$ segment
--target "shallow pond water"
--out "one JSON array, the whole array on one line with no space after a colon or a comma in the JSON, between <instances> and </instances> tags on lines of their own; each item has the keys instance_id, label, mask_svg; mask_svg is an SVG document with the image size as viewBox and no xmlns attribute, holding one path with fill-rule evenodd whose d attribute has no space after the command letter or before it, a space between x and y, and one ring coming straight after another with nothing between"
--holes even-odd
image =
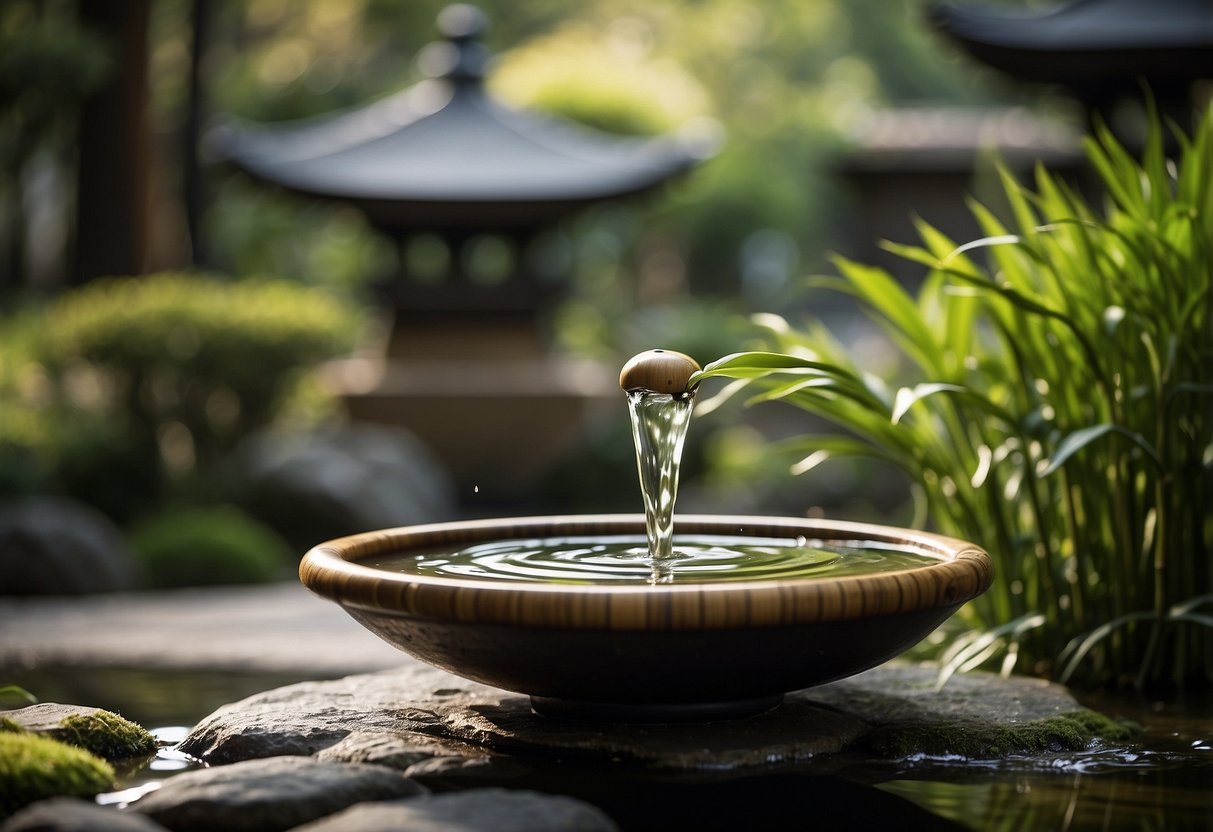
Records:
<instances>
[{"instance_id":1,"label":"shallow pond water","mask_svg":"<svg viewBox=\"0 0 1213 832\"><path fill-rule=\"evenodd\" d=\"M1134 695L1076 694L1087 707L1137 723L1142 729L1132 742L1110 747L1094 747L1085 751L1034 755L991 761L938 758L909 759L894 766L852 769L849 775L878 778L881 790L904 798L934 814L975 830L1160 830L1213 830L1213 696L1207 694L1171 701L1141 699Z\"/></svg>"}]
</instances>

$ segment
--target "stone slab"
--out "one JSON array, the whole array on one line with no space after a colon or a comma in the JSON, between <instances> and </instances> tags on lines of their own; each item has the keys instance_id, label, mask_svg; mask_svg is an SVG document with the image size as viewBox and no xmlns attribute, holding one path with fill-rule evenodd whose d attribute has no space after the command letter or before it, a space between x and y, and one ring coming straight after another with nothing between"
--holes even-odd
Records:
<instances>
[{"instance_id":1,"label":"stone slab","mask_svg":"<svg viewBox=\"0 0 1213 832\"><path fill-rule=\"evenodd\" d=\"M566 797L535 792L498 789L475 789L459 793L423 796L399 801L364 803L319 821L298 827L299 832L395 832L402 829L411 832L617 832L617 825L600 810L584 802Z\"/></svg>"},{"instance_id":2,"label":"stone slab","mask_svg":"<svg viewBox=\"0 0 1213 832\"><path fill-rule=\"evenodd\" d=\"M370 763L392 767L403 771L421 763L431 761L437 758L463 761L468 758L458 755L447 745L440 742L426 740L420 737L370 731L355 731L336 743L321 750L314 756L321 761Z\"/></svg>"},{"instance_id":3,"label":"stone slab","mask_svg":"<svg viewBox=\"0 0 1213 832\"><path fill-rule=\"evenodd\" d=\"M419 663L394 670L347 677L331 681L305 682L270 690L224 706L200 722L180 746L181 751L211 764L224 764L254 758L285 755L311 755L334 746L355 734L376 734L403 738L410 745L447 741L450 751L472 756L486 752L478 745L466 745L457 741L443 725L443 709L458 709L476 702L493 701L506 693L493 688L477 684Z\"/></svg>"},{"instance_id":4,"label":"stone slab","mask_svg":"<svg viewBox=\"0 0 1213 832\"><path fill-rule=\"evenodd\" d=\"M76 798L58 797L37 802L22 809L0 824L0 832L165 832L165 827L142 815L128 813L98 805L94 802Z\"/></svg>"},{"instance_id":5,"label":"stone slab","mask_svg":"<svg viewBox=\"0 0 1213 832\"><path fill-rule=\"evenodd\" d=\"M499 754L542 763L554 759L590 765L623 766L658 771L729 771L794 765L855 749L886 752L922 726L929 726L927 753L949 753L950 729L960 725L968 748L999 755L1016 751L1016 729L1082 709L1063 687L1031 679L1002 679L993 674L977 673L954 677L942 691L935 691L936 671L933 667L888 665L836 683L790 694L782 707L758 716L710 723L610 724L543 717L532 713L526 697L465 681L445 672L424 666L283 687L225 706L201 722L184 741L182 751L214 764L277 754L339 754L342 742L354 749L376 737L438 756L474 757ZM453 772L461 764L417 761L411 771Z\"/></svg>"},{"instance_id":6,"label":"stone slab","mask_svg":"<svg viewBox=\"0 0 1213 832\"><path fill-rule=\"evenodd\" d=\"M174 832L278 832L336 813L358 803L416 796L427 790L391 768L373 765L323 762L304 757L276 757L187 772L165 780L163 786L138 800L130 810L149 817Z\"/></svg>"}]
</instances>

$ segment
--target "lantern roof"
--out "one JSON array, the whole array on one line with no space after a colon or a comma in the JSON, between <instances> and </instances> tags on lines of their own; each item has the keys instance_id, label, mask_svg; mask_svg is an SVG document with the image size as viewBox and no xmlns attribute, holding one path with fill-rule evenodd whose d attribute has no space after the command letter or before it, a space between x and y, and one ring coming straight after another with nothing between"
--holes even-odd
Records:
<instances>
[{"instance_id":1,"label":"lantern roof","mask_svg":"<svg viewBox=\"0 0 1213 832\"><path fill-rule=\"evenodd\" d=\"M1146 81L1154 86L1183 85L1213 75L1213 0L1078 0L1052 9L1030 11L940 3L930 11L935 26L982 62L1024 80L1066 84L1073 87Z\"/></svg>"},{"instance_id":2,"label":"lantern roof","mask_svg":"<svg viewBox=\"0 0 1213 832\"><path fill-rule=\"evenodd\" d=\"M621 137L502 104L485 90L484 77L489 55L480 40L486 25L484 15L473 6L459 5L445 8L437 20L444 40L426 47L418 58L429 78L397 94L351 110L294 123L278 125L229 124L218 137L217 153L254 177L309 196L350 202L365 211L374 224L397 229L530 227L548 222L580 206L648 191L713 155L716 143L713 131L695 128L653 138Z\"/></svg>"}]
</instances>

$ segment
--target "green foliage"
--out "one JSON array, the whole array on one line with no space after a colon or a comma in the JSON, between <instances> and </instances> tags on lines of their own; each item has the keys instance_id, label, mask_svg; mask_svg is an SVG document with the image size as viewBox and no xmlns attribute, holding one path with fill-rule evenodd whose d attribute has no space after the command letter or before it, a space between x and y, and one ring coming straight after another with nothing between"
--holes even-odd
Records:
<instances>
[{"instance_id":1,"label":"green foliage","mask_svg":"<svg viewBox=\"0 0 1213 832\"><path fill-rule=\"evenodd\" d=\"M39 703L38 699L32 693L17 685L12 684L0 686L0 710L22 707Z\"/></svg>"},{"instance_id":2,"label":"green foliage","mask_svg":"<svg viewBox=\"0 0 1213 832\"><path fill-rule=\"evenodd\" d=\"M9 0L0 6L0 293L21 284L30 253L26 251L29 205L39 197L30 184L37 164L60 154L68 155L76 126L76 109L84 98L104 83L114 70L111 49L103 37L79 25L72 4L47 0Z\"/></svg>"},{"instance_id":3,"label":"green foliage","mask_svg":"<svg viewBox=\"0 0 1213 832\"><path fill-rule=\"evenodd\" d=\"M715 403L745 389L754 401L783 400L825 418L848 432L836 437L807 436L796 442L804 472L835 456L868 455L896 465L915 478L924 511L941 531L984 544L999 566L997 585L968 608L973 621L984 628L958 640L945 655L949 672L999 658L1005 671L1018 664L1061 678L1105 682L1134 678L1138 685L1213 680L1213 388L1213 114L1207 114L1192 139L1180 136L1180 158L1167 161L1156 123L1138 162L1101 128L1086 153L1109 196L1102 212L1041 168L1032 190L1003 175L1013 220L1009 228L979 203L970 207L989 237L959 247L923 223L921 247L888 246L931 270L917 297L911 297L884 271L839 259L841 276L816 282L857 297L896 345L911 377L895 390L863 371L820 325L798 331L776 316L759 316L775 352L732 355L706 367L699 378L734 378ZM973 258L978 249L989 255L987 264Z\"/></svg>"},{"instance_id":4,"label":"green foliage","mask_svg":"<svg viewBox=\"0 0 1213 832\"><path fill-rule=\"evenodd\" d=\"M172 483L213 466L244 436L285 416L308 370L353 348L361 332L361 318L348 304L322 291L266 280L232 282L201 275L167 273L145 277L106 279L63 294L48 304L0 322L0 491L61 489L122 519L146 510L148 502L161 501Z\"/></svg>"},{"instance_id":5,"label":"green foliage","mask_svg":"<svg viewBox=\"0 0 1213 832\"><path fill-rule=\"evenodd\" d=\"M31 138L37 140L56 118L62 118L66 107L96 89L112 72L112 61L102 37L81 27L67 15L41 15L27 3L19 3L0 19L0 119L8 126L31 131ZM16 141L14 136L6 135L7 141Z\"/></svg>"},{"instance_id":6,"label":"green foliage","mask_svg":"<svg viewBox=\"0 0 1213 832\"><path fill-rule=\"evenodd\" d=\"M584 23L572 22L547 36L537 38L506 53L491 77L491 87L505 99L524 106L546 110L605 131L622 134L653 135L676 129L692 118L708 113L707 93L675 62L653 60L644 48L630 49L602 38L600 31Z\"/></svg>"},{"instance_id":7,"label":"green foliage","mask_svg":"<svg viewBox=\"0 0 1213 832\"><path fill-rule=\"evenodd\" d=\"M243 177L233 177L218 185L214 196L215 206L207 222L211 256L228 265L237 275L272 274L290 275L301 283L345 291L357 290L371 282L390 279L396 272L395 250L391 242L373 230L363 216L349 206L335 207L318 204L303 205L280 192L256 186Z\"/></svg>"},{"instance_id":8,"label":"green foliage","mask_svg":"<svg viewBox=\"0 0 1213 832\"><path fill-rule=\"evenodd\" d=\"M0 734L0 817L4 817L35 801L57 796L91 797L112 787L116 774L109 764L86 751L34 734L4 730Z\"/></svg>"},{"instance_id":9,"label":"green foliage","mask_svg":"<svg viewBox=\"0 0 1213 832\"><path fill-rule=\"evenodd\" d=\"M146 579L154 587L177 587L265 582L281 579L288 573L288 567L296 561L286 543L276 532L233 506L169 509L140 525L132 532L130 543Z\"/></svg>"},{"instance_id":10,"label":"green foliage","mask_svg":"<svg viewBox=\"0 0 1213 832\"><path fill-rule=\"evenodd\" d=\"M126 760L151 754L156 750L157 744L154 736L141 726L109 711L100 710L91 714L75 714L65 717L50 735L56 740L84 750L105 760Z\"/></svg>"}]
</instances>

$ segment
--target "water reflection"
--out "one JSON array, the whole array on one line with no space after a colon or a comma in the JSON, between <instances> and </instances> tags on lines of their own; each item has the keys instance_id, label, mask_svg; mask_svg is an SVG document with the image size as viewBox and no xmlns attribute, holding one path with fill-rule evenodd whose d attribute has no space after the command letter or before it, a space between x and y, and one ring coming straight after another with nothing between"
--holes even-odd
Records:
<instances>
[{"instance_id":1,"label":"water reflection","mask_svg":"<svg viewBox=\"0 0 1213 832\"><path fill-rule=\"evenodd\" d=\"M908 800L938 816L960 822L974 830L1058 830L1066 832L1089 830L1213 831L1213 759L1208 738L1213 727L1213 700L1154 702L1101 694L1081 696L1085 704L1102 712L1132 719L1143 728L1134 742L1117 747L1094 746L1088 750L987 760L918 756L903 761L881 778L880 789Z\"/></svg>"},{"instance_id":2,"label":"water reflection","mask_svg":"<svg viewBox=\"0 0 1213 832\"><path fill-rule=\"evenodd\" d=\"M903 779L880 784L879 789L904 798L933 813L977 830L1065 830L1069 832L1099 830L1213 830L1213 769L1202 771L1175 767L1162 771L1141 768L1130 774L1023 775L1011 778L991 772L992 782L949 782Z\"/></svg>"},{"instance_id":3,"label":"water reflection","mask_svg":"<svg viewBox=\"0 0 1213 832\"><path fill-rule=\"evenodd\" d=\"M112 805L122 809L163 786L163 778L192 769L203 768L205 764L177 750L176 746L184 740L190 729L186 726L167 726L149 729L157 741L158 746L156 754L146 764L127 772L121 772L116 790L96 796L95 801L100 805Z\"/></svg>"}]
</instances>

